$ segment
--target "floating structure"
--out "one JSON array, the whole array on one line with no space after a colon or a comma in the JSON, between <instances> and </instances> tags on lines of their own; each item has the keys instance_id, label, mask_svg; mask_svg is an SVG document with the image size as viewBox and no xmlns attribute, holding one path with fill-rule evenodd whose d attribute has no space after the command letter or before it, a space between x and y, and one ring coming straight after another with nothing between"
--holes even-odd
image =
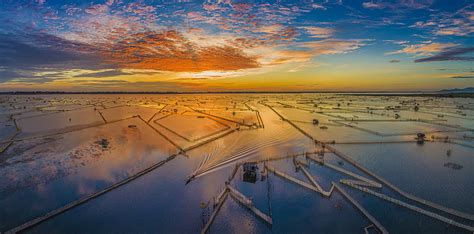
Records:
<instances>
[{"instance_id":1,"label":"floating structure","mask_svg":"<svg viewBox=\"0 0 474 234\"><path fill-rule=\"evenodd\" d=\"M474 215L462 212L446 207L440 205L417 197L407 193L399 189L384 179L376 175L365 168L349 157L340 152L333 147L328 145L327 148L338 156L349 162L357 168L369 175L375 178L379 181L386 185L393 190L407 198L433 208L465 219L474 220ZM298 130L306 136L317 143L313 137L309 134L287 119L280 114L270 106L269 106L276 114L280 116L281 119L289 123Z\"/></svg>"},{"instance_id":2,"label":"floating structure","mask_svg":"<svg viewBox=\"0 0 474 234\"><path fill-rule=\"evenodd\" d=\"M457 170L459 170L463 168L463 166L455 163L449 162L447 163L446 164L445 162L444 167L451 168Z\"/></svg>"},{"instance_id":3,"label":"floating structure","mask_svg":"<svg viewBox=\"0 0 474 234\"><path fill-rule=\"evenodd\" d=\"M331 146L326 146L334 153L338 156L342 158L363 172L367 174L376 179L394 191L407 198L414 201L419 203L444 212L455 216L470 220L474 220L474 215L466 213L450 208L419 198L411 194L405 192L389 182L383 178L370 171L364 167L348 156L337 150Z\"/></svg>"},{"instance_id":4,"label":"floating structure","mask_svg":"<svg viewBox=\"0 0 474 234\"><path fill-rule=\"evenodd\" d=\"M252 201L244 195L228 184L227 183L227 187L229 190L231 195L236 199L242 204L244 205L255 214L255 215L269 224L272 225L272 218L261 211L255 207Z\"/></svg>"},{"instance_id":5,"label":"floating structure","mask_svg":"<svg viewBox=\"0 0 474 234\"><path fill-rule=\"evenodd\" d=\"M424 133L417 133L416 138L418 144L423 144L425 140L426 136Z\"/></svg>"},{"instance_id":6,"label":"floating structure","mask_svg":"<svg viewBox=\"0 0 474 234\"><path fill-rule=\"evenodd\" d=\"M333 181L332 183L333 187L337 190L361 212L365 217L369 219L379 232L383 234L388 234L388 232L378 220L374 217L361 205L353 198L341 187L335 183ZM367 232L367 227L365 229Z\"/></svg>"},{"instance_id":7,"label":"floating structure","mask_svg":"<svg viewBox=\"0 0 474 234\"><path fill-rule=\"evenodd\" d=\"M331 187L329 191L324 191L321 186L317 183L308 171L298 162L297 163L297 167L302 170L305 175L311 183L312 185L316 187L319 192L323 195L327 197L331 196L332 192L333 192L334 186Z\"/></svg>"},{"instance_id":8,"label":"floating structure","mask_svg":"<svg viewBox=\"0 0 474 234\"><path fill-rule=\"evenodd\" d=\"M391 197L384 194L379 193L366 188L355 184L348 181L342 181L340 182L351 187L362 191L368 194L370 194L382 199L401 206L417 212L438 220L457 227L467 230L471 232L474 232L474 227L460 223L458 222L441 215L435 213L407 203Z\"/></svg>"},{"instance_id":9,"label":"floating structure","mask_svg":"<svg viewBox=\"0 0 474 234\"><path fill-rule=\"evenodd\" d=\"M228 196L228 188L226 187L219 195L215 200L214 210L213 211L208 221L205 225L201 232L201 234L206 234L208 231L213 222L217 216L217 215Z\"/></svg>"},{"instance_id":10,"label":"floating structure","mask_svg":"<svg viewBox=\"0 0 474 234\"><path fill-rule=\"evenodd\" d=\"M240 203L247 207L251 211L258 217L260 218L270 225L274 224L273 223L272 218L261 211L255 207L251 199L250 199L231 186L230 187L230 183L235 176L240 165L236 165L233 171L225 183L225 188L215 199L214 204L214 209L208 221L205 225L201 232L201 234L207 233L210 227L215 219L227 196L229 193L233 197Z\"/></svg>"},{"instance_id":11,"label":"floating structure","mask_svg":"<svg viewBox=\"0 0 474 234\"><path fill-rule=\"evenodd\" d=\"M299 161L296 161L297 166L300 168L312 184L313 186L306 183L277 170L275 168L267 167L268 170L279 176L297 184L309 189L317 192L321 194L326 197L330 197L335 189L337 190L351 203L366 217L370 220L377 229L379 231L382 233L388 233L388 231L371 215L356 201L344 190L339 186L333 182L330 190L328 191L324 191L321 186L317 183L311 175L303 166L299 165Z\"/></svg>"},{"instance_id":12,"label":"floating structure","mask_svg":"<svg viewBox=\"0 0 474 234\"><path fill-rule=\"evenodd\" d=\"M276 175L288 180L292 182L308 189L316 192L322 194L322 193L319 189L312 185L298 179L292 177L284 173L279 171L272 167L268 166L266 166L266 167L268 171L273 173Z\"/></svg>"},{"instance_id":13,"label":"floating structure","mask_svg":"<svg viewBox=\"0 0 474 234\"><path fill-rule=\"evenodd\" d=\"M369 186L379 188L383 187L382 186L381 184L372 180L366 178L362 176L356 174L350 171L344 169L340 167L333 165L329 163L323 163L323 166L325 166L332 169L337 171L343 174L347 175L356 179L364 182Z\"/></svg>"},{"instance_id":14,"label":"floating structure","mask_svg":"<svg viewBox=\"0 0 474 234\"><path fill-rule=\"evenodd\" d=\"M256 163L248 162L247 162L242 165L244 173L243 176L243 180L244 182L255 183L257 179L257 173L258 167Z\"/></svg>"}]
</instances>

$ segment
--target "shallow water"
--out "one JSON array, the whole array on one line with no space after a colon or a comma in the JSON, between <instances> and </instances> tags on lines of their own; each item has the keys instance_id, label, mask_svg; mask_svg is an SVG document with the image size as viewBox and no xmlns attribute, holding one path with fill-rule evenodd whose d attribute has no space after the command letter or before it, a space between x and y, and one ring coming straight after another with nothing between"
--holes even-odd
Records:
<instances>
[{"instance_id":1,"label":"shallow water","mask_svg":"<svg viewBox=\"0 0 474 234\"><path fill-rule=\"evenodd\" d=\"M126 183L24 230L36 233L89 233L122 232L199 233L215 209L218 213L208 229L212 233L362 233L372 222L336 189L327 197L266 170L267 166L314 187L301 169L297 168L294 160L299 161L324 191L329 191L333 183L338 184L390 232L431 233L435 232L462 233L468 231L370 195L340 182L345 179L355 179L341 170L381 183L330 150L330 146L405 192L426 200L469 214L474 214L474 129L474 99L383 96L356 96L332 94L219 94L197 95L60 95L0 96L0 231L6 231L126 180ZM247 207L229 194L220 210L214 207L216 197L226 188L225 181L252 201L253 207L272 218L272 226L259 218ZM367 188L469 226L473 221L440 211L406 198L382 183L382 188ZM257 162L255 183L245 174L241 163ZM424 144L416 142L416 133L426 133ZM324 159L324 163L315 163L310 157Z\"/></svg>"}]
</instances>

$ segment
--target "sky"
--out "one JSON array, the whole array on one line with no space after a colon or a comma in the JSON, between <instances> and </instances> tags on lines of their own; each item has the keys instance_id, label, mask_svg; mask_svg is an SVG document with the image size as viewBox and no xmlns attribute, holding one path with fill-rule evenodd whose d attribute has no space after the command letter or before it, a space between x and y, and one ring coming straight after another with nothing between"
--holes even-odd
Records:
<instances>
[{"instance_id":1,"label":"sky","mask_svg":"<svg viewBox=\"0 0 474 234\"><path fill-rule=\"evenodd\" d=\"M197 92L230 91L429 91L455 88L474 87L474 2L470 0L409 0L387 1L375 0L275 1L191 0L167 1L147 0L135 1L115 0L93 1L25 0L0 0L0 91L116 91Z\"/></svg>"}]
</instances>

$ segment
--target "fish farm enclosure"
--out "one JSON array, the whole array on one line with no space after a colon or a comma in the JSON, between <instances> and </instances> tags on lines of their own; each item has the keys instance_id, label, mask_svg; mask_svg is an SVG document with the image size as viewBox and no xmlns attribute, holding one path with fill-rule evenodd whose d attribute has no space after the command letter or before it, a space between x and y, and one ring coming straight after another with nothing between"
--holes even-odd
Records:
<instances>
[{"instance_id":1,"label":"fish farm enclosure","mask_svg":"<svg viewBox=\"0 0 474 234\"><path fill-rule=\"evenodd\" d=\"M0 95L0 233L294 233L474 233L474 98L328 94L65 94L61 95Z\"/></svg>"}]
</instances>

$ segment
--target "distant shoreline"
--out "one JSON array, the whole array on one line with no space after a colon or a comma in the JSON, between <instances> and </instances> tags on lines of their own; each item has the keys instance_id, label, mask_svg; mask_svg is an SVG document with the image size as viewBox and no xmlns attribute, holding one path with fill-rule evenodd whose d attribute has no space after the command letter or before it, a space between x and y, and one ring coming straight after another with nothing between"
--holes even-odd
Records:
<instances>
[{"instance_id":1,"label":"distant shoreline","mask_svg":"<svg viewBox=\"0 0 474 234\"><path fill-rule=\"evenodd\" d=\"M279 91L281 92L265 91L254 92L250 91L239 91L231 92L233 91L219 92L71 92L49 91L14 91L10 92L0 92L0 95L95 95L99 94L101 95L132 94L174 95L191 94L195 95L196 94L336 94L340 95L363 96L402 96L425 97L457 97L474 98L474 92L388 92L369 92L365 91L356 92L334 91L287 91L288 92Z\"/></svg>"},{"instance_id":2,"label":"distant shoreline","mask_svg":"<svg viewBox=\"0 0 474 234\"><path fill-rule=\"evenodd\" d=\"M474 93L389 93L381 94L383 93L375 94L371 93L367 93L365 94L339 94L341 95L362 96L398 96L419 97L443 97L462 98L474 98Z\"/></svg>"}]
</instances>

